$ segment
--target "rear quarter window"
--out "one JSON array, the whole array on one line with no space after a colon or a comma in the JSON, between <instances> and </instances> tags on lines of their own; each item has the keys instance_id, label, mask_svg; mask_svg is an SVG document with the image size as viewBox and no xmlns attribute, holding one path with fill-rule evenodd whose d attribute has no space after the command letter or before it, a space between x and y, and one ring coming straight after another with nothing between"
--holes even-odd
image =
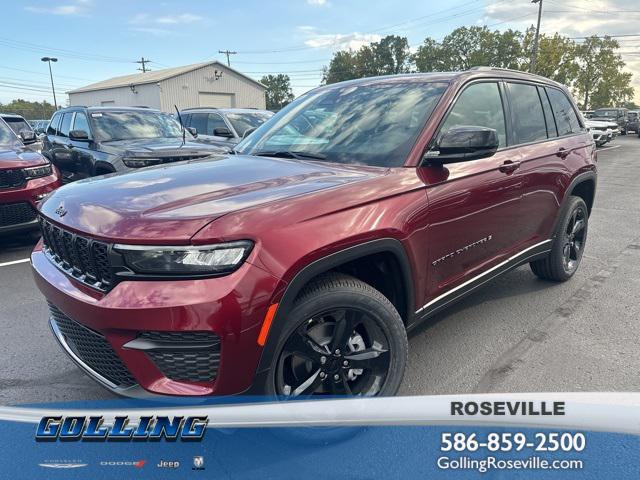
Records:
<instances>
[{"instance_id":1,"label":"rear quarter window","mask_svg":"<svg viewBox=\"0 0 640 480\"><path fill-rule=\"evenodd\" d=\"M546 89L553 112L557 127L559 136L567 135L580 132L582 129L581 125L574 108L564 92L555 88L546 87Z\"/></svg>"}]
</instances>

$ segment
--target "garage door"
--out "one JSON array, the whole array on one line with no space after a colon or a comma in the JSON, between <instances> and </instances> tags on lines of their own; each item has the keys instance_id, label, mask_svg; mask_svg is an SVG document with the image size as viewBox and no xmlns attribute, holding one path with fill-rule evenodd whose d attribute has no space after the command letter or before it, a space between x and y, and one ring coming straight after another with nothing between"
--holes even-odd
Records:
<instances>
[{"instance_id":1,"label":"garage door","mask_svg":"<svg viewBox=\"0 0 640 480\"><path fill-rule=\"evenodd\" d=\"M204 107L227 108L231 108L235 106L235 95L233 94L222 93L204 92L199 92L199 106Z\"/></svg>"}]
</instances>

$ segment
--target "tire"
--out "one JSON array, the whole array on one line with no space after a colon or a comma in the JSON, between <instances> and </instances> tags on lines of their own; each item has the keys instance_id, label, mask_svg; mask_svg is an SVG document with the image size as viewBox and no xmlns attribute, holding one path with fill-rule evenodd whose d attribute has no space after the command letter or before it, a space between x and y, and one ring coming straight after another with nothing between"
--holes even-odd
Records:
<instances>
[{"instance_id":1,"label":"tire","mask_svg":"<svg viewBox=\"0 0 640 480\"><path fill-rule=\"evenodd\" d=\"M296 300L288 317L288 324L279 340L267 379L266 393L278 396L342 395L391 396L399 389L407 362L408 344L405 326L397 310L385 296L368 284L348 275L337 273L330 273L318 277L305 287ZM363 355L372 355L376 358L358 358L359 351ZM338 328L339 323L345 327Z\"/></svg>"},{"instance_id":2,"label":"tire","mask_svg":"<svg viewBox=\"0 0 640 480\"><path fill-rule=\"evenodd\" d=\"M571 195L562 218L557 226L551 251L547 257L531 262L530 267L534 274L542 279L559 282L563 282L571 278L578 269L586 244L588 229L588 207L582 198ZM581 229L577 225L582 225Z\"/></svg>"}]
</instances>

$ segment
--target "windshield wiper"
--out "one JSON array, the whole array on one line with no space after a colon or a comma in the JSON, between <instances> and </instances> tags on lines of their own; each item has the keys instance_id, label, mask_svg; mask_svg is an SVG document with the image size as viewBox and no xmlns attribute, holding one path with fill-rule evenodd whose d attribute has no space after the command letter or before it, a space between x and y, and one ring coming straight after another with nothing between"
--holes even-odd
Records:
<instances>
[{"instance_id":1,"label":"windshield wiper","mask_svg":"<svg viewBox=\"0 0 640 480\"><path fill-rule=\"evenodd\" d=\"M325 160L326 156L322 154L312 153L301 151L261 151L253 154L253 155L260 156L278 157L282 158L303 159L308 159Z\"/></svg>"}]
</instances>

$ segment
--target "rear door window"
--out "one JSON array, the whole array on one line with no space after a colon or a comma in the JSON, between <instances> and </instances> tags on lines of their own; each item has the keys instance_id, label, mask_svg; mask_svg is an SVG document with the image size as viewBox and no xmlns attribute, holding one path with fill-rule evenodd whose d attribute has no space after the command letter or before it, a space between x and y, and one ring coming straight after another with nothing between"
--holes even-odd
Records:
<instances>
[{"instance_id":1,"label":"rear door window","mask_svg":"<svg viewBox=\"0 0 640 480\"><path fill-rule=\"evenodd\" d=\"M547 139L547 129L542 104L535 85L519 83L508 83L510 95L511 110L515 131L516 142L522 144Z\"/></svg>"},{"instance_id":2,"label":"rear door window","mask_svg":"<svg viewBox=\"0 0 640 480\"><path fill-rule=\"evenodd\" d=\"M494 82L484 82L470 85L461 93L440 130L441 134L454 127L463 126L477 126L491 128L497 131L500 149L506 145L506 125L504 112L501 95L499 89L498 84Z\"/></svg>"},{"instance_id":3,"label":"rear door window","mask_svg":"<svg viewBox=\"0 0 640 480\"><path fill-rule=\"evenodd\" d=\"M559 136L567 135L580 132L582 128L576 113L571 103L565 94L565 93L555 88L546 87L546 89L553 112L557 127Z\"/></svg>"},{"instance_id":4,"label":"rear door window","mask_svg":"<svg viewBox=\"0 0 640 480\"><path fill-rule=\"evenodd\" d=\"M197 133L205 135L208 135L207 126L208 115L205 113L194 113L191 118L190 127L196 128Z\"/></svg>"},{"instance_id":5,"label":"rear door window","mask_svg":"<svg viewBox=\"0 0 640 480\"><path fill-rule=\"evenodd\" d=\"M57 135L58 123L59 125L61 115L60 113L56 113L52 118L47 128L47 135L53 135L53 136Z\"/></svg>"}]
</instances>

